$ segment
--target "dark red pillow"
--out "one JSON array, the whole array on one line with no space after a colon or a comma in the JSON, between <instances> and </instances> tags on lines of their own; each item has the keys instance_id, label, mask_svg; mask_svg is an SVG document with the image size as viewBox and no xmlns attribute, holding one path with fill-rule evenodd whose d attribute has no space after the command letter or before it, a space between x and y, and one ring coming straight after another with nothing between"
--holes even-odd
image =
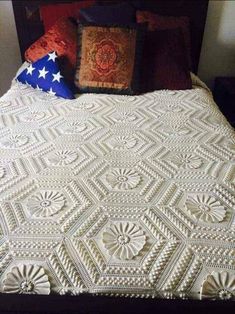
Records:
<instances>
[{"instance_id":1,"label":"dark red pillow","mask_svg":"<svg viewBox=\"0 0 235 314\"><path fill-rule=\"evenodd\" d=\"M67 18L61 18L41 37L28 48L25 53L25 58L27 61L34 62L41 58L45 55L52 51L56 51L60 58L61 68L63 74L68 81L73 81L76 66L77 44L77 25L71 21Z\"/></svg>"},{"instance_id":2,"label":"dark red pillow","mask_svg":"<svg viewBox=\"0 0 235 314\"><path fill-rule=\"evenodd\" d=\"M54 25L59 18L64 17L73 17L77 20L80 16L80 9L82 8L86 8L92 5L97 1L94 0L82 0L84 1L79 1L71 3L52 4L48 5L41 5L40 8L40 14L43 21L45 31L48 31L50 27Z\"/></svg>"},{"instance_id":3,"label":"dark red pillow","mask_svg":"<svg viewBox=\"0 0 235 314\"><path fill-rule=\"evenodd\" d=\"M136 13L136 17L137 23L147 23L148 25L148 31L163 30L179 28L182 32L187 52L187 56L189 65L191 66L191 43L190 26L190 22L188 17L184 16L177 17L173 16L163 16L147 11L137 11Z\"/></svg>"},{"instance_id":4,"label":"dark red pillow","mask_svg":"<svg viewBox=\"0 0 235 314\"><path fill-rule=\"evenodd\" d=\"M166 30L162 30L147 33L144 50L142 84L144 92L151 91L158 89L181 90L192 88L192 83L188 63L184 39L180 29L170 29Z\"/></svg>"}]
</instances>

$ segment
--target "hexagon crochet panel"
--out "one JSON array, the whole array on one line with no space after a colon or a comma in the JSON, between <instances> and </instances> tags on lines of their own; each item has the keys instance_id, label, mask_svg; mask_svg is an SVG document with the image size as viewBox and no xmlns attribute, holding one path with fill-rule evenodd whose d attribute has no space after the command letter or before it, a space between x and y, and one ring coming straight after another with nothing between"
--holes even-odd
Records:
<instances>
[{"instance_id":1,"label":"hexagon crochet panel","mask_svg":"<svg viewBox=\"0 0 235 314\"><path fill-rule=\"evenodd\" d=\"M235 298L235 134L214 103L210 92L198 78L193 77L193 89L182 91L158 91L138 96L121 96L94 94L84 94L73 100L65 100L57 98L18 83L13 84L10 90L0 99L0 292L7 293L47 294L51 293L68 294L92 293L146 297L213 299L225 300Z\"/></svg>"}]
</instances>

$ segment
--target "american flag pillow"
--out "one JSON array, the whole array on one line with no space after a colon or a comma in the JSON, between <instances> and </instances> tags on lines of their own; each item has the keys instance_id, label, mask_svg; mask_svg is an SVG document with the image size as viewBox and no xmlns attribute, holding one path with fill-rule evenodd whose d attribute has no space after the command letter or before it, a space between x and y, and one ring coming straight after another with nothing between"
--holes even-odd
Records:
<instances>
[{"instance_id":1,"label":"american flag pillow","mask_svg":"<svg viewBox=\"0 0 235 314\"><path fill-rule=\"evenodd\" d=\"M16 79L20 82L24 84L30 85L30 86L39 90L44 91L54 96L62 97L68 99L73 99L74 96L68 85L66 83L63 76L62 76L60 71L59 66L57 59L58 57L55 51L49 53L40 59L35 62L30 64Z\"/></svg>"}]
</instances>

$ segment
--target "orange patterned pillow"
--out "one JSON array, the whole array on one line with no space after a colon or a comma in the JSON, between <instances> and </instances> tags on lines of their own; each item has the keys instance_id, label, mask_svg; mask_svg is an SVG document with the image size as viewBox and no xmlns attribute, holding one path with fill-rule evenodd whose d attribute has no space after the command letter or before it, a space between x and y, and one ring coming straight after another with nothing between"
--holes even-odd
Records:
<instances>
[{"instance_id":1,"label":"orange patterned pillow","mask_svg":"<svg viewBox=\"0 0 235 314\"><path fill-rule=\"evenodd\" d=\"M139 78L139 65L142 49L142 41L143 29L136 25L127 27L113 26L79 25L80 43L79 45L81 48L79 52L77 68L75 78L75 84L81 92L88 92L124 94L134 94L138 92Z\"/></svg>"},{"instance_id":2,"label":"orange patterned pillow","mask_svg":"<svg viewBox=\"0 0 235 314\"><path fill-rule=\"evenodd\" d=\"M27 61L34 62L41 58L45 55L52 51L56 51L56 52L60 58L61 66L61 70L66 79L70 81L73 81L75 71L76 67L76 60L77 38L77 25L68 18L61 18L41 37L26 50L25 54L25 58Z\"/></svg>"}]
</instances>

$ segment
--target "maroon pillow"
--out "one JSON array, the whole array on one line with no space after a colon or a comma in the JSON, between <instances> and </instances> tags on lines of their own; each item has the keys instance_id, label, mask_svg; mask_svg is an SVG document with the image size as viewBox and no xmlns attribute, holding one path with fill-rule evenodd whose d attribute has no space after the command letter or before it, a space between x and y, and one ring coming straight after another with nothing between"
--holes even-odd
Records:
<instances>
[{"instance_id":1,"label":"maroon pillow","mask_svg":"<svg viewBox=\"0 0 235 314\"><path fill-rule=\"evenodd\" d=\"M192 84L188 62L186 49L182 33L180 29L176 28L177 29L160 30L147 33L147 37L145 42L143 62L143 80L142 84L144 92L158 89L181 90L192 88Z\"/></svg>"},{"instance_id":2,"label":"maroon pillow","mask_svg":"<svg viewBox=\"0 0 235 314\"><path fill-rule=\"evenodd\" d=\"M188 17L186 16L181 16L177 17L173 16L163 16L147 11L137 11L136 13L136 17L137 23L147 23L148 25L148 30L150 31L161 30L165 30L179 28L182 32L187 52L187 56L189 64L190 67L191 65L191 44L190 25L190 21Z\"/></svg>"},{"instance_id":3,"label":"maroon pillow","mask_svg":"<svg viewBox=\"0 0 235 314\"><path fill-rule=\"evenodd\" d=\"M82 8L86 8L94 4L96 0L86 0L82 1L79 1L71 3L65 3L49 4L41 5L40 8L40 15L43 21L45 32L49 30L57 21L58 20L63 17L73 17L77 20L80 16L80 9Z\"/></svg>"}]
</instances>

